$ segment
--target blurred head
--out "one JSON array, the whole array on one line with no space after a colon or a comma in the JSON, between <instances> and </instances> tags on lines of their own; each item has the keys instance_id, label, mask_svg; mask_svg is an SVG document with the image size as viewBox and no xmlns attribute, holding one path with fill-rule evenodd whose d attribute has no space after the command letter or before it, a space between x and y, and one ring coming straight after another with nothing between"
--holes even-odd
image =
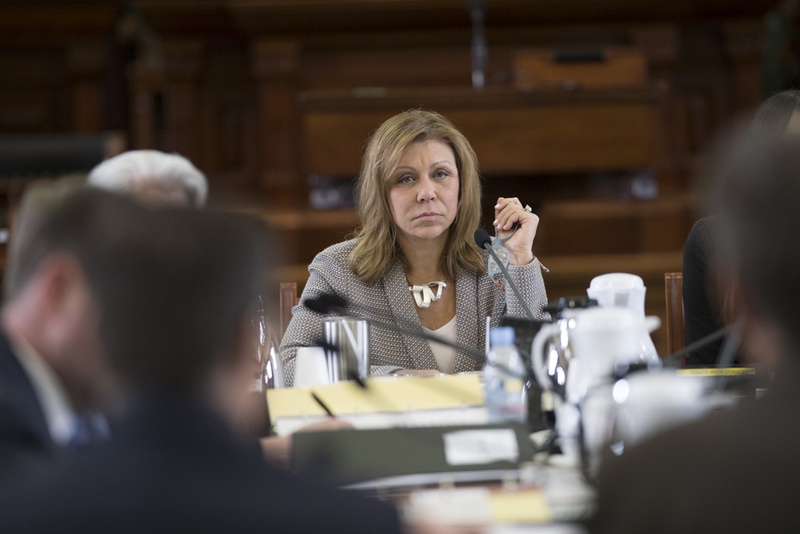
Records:
<instances>
[{"instance_id":1,"label":"blurred head","mask_svg":"<svg viewBox=\"0 0 800 534\"><path fill-rule=\"evenodd\" d=\"M100 335L111 364L121 381L135 390L174 392L200 392L212 386L220 371L241 372L252 356L252 315L265 269L262 234L254 222L232 215L185 209L160 209L149 211L140 210L135 224L125 229L124 239L117 240L114 247L99 257L90 272L90 284L102 312Z\"/></svg>"},{"instance_id":2,"label":"blurred head","mask_svg":"<svg viewBox=\"0 0 800 534\"><path fill-rule=\"evenodd\" d=\"M151 210L124 196L89 187L79 187L68 191L40 191L35 196L52 195L53 199L27 198L22 207L45 206L26 228L24 246L16 247L13 259L17 274L3 312L4 325L12 337L21 337L39 353L62 380L77 409L103 407L112 399L111 388L121 383L136 391L196 392L212 387L221 370L228 376L241 377L252 356L251 314L264 272L263 236L253 222L234 216L180 208Z\"/></svg>"},{"instance_id":3,"label":"blurred head","mask_svg":"<svg viewBox=\"0 0 800 534\"><path fill-rule=\"evenodd\" d=\"M442 256L442 269L453 278L459 266L481 271L483 263L471 237L480 222L481 185L476 155L464 135L444 116L428 110L408 110L388 119L371 136L364 155L357 186L361 224L358 235L361 239L351 259L351 267L362 280L373 282L385 275L395 257L402 256L397 243L397 229L390 199L391 180L406 149L413 144L423 144L428 141L439 141L452 150L459 179L457 214L449 229L445 250Z\"/></svg>"},{"instance_id":4,"label":"blurred head","mask_svg":"<svg viewBox=\"0 0 800 534\"><path fill-rule=\"evenodd\" d=\"M108 253L129 221L128 201L120 202L116 195L80 186L57 184L30 188L22 201L9 253L6 286L6 300L3 310L3 324L7 334L15 341L22 341L31 346L60 379L76 409L106 408L113 396L114 384L99 337L100 309L93 293L91 279L98 259ZM84 203L76 211L74 199L88 194L104 201Z\"/></svg>"},{"instance_id":5,"label":"blurred head","mask_svg":"<svg viewBox=\"0 0 800 534\"><path fill-rule=\"evenodd\" d=\"M796 133L800 133L800 90L786 90L773 95L762 103L756 112L751 124L751 136L756 140L762 137Z\"/></svg>"},{"instance_id":6,"label":"blurred head","mask_svg":"<svg viewBox=\"0 0 800 534\"><path fill-rule=\"evenodd\" d=\"M747 127L747 132L739 142L751 142L757 144L767 143L771 139L800 133L800 91L794 90L786 90L775 94L764 101L758 108L753 118ZM720 287L724 288L719 296L720 314L724 323L731 324L736 321L737 309L737 294L735 287L722 281ZM753 340L744 340L743 352L748 353L748 345L752 344ZM728 137L729 142L732 137Z\"/></svg>"},{"instance_id":7,"label":"blurred head","mask_svg":"<svg viewBox=\"0 0 800 534\"><path fill-rule=\"evenodd\" d=\"M21 201L15 218L7 255L6 265L3 277L4 300L9 300L19 293L22 288L33 274L38 266L38 261L32 261L30 254L32 245L31 241L38 231L41 224L67 196L82 186L78 182L66 181L59 181L43 184L33 184L26 189Z\"/></svg>"},{"instance_id":8,"label":"blurred head","mask_svg":"<svg viewBox=\"0 0 800 534\"><path fill-rule=\"evenodd\" d=\"M176 154L169 154L154 150L136 150L126 152L102 162L91 171L88 180L89 184L101 188L131 194L140 201L157 206L174 206L203 207L206 201L208 188L206 177L188 159Z\"/></svg>"},{"instance_id":9,"label":"blurred head","mask_svg":"<svg viewBox=\"0 0 800 534\"><path fill-rule=\"evenodd\" d=\"M750 139L735 145L719 160L712 203L720 219L716 226L720 269L735 289L740 317L769 326L780 333L781 343L788 344L795 349L800 348L800 315L796 296L800 294L800 248L796 246L796 236L800 230L800 153L800 137L792 135L758 140Z\"/></svg>"}]
</instances>

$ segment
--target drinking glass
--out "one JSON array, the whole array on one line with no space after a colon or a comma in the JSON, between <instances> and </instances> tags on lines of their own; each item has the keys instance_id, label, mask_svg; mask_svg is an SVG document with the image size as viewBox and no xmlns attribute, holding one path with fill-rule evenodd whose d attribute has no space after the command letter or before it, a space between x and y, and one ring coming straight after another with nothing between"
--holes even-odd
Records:
<instances>
[{"instance_id":1,"label":"drinking glass","mask_svg":"<svg viewBox=\"0 0 800 534\"><path fill-rule=\"evenodd\" d=\"M253 323L255 335L253 383L256 391L263 392L267 389L281 388L285 386L283 367L280 359L279 344L276 332L266 312L266 307L263 297L259 296L257 300L256 309L253 315Z\"/></svg>"}]
</instances>

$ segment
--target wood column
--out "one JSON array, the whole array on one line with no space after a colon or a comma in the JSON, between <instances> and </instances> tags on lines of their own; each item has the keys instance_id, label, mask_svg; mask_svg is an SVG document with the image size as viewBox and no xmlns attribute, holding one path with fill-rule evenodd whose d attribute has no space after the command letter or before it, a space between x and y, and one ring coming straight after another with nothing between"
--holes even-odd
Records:
<instances>
[{"instance_id":1,"label":"wood column","mask_svg":"<svg viewBox=\"0 0 800 534\"><path fill-rule=\"evenodd\" d=\"M252 72L257 84L257 106L259 133L258 137L259 167L258 186L268 194L270 203L286 203L297 206L304 205L307 187L299 165L300 142L299 129L299 113L296 101L298 72L300 64L300 45L295 41L278 41L266 39L258 39L253 43L251 60Z\"/></svg>"},{"instance_id":2,"label":"wood column","mask_svg":"<svg viewBox=\"0 0 800 534\"><path fill-rule=\"evenodd\" d=\"M752 112L767 95L763 95L762 60L764 50L764 24L760 21L745 21L729 22L723 26L725 51L730 67L731 85L733 89L732 104L736 112Z\"/></svg>"},{"instance_id":3,"label":"wood column","mask_svg":"<svg viewBox=\"0 0 800 534\"><path fill-rule=\"evenodd\" d=\"M108 127L103 113L107 108L105 85L105 81L109 66L109 55L107 47L103 42L84 42L70 45L67 50L67 62L69 74L72 79L72 119L73 131L81 133L94 133L101 132Z\"/></svg>"},{"instance_id":4,"label":"wood column","mask_svg":"<svg viewBox=\"0 0 800 534\"><path fill-rule=\"evenodd\" d=\"M165 137L164 141L166 150L176 152L194 162L198 162L201 155L198 126L199 116L203 113L200 90L200 77L204 64L205 43L198 39L196 40L173 40L164 42L165 71L164 92Z\"/></svg>"}]
</instances>

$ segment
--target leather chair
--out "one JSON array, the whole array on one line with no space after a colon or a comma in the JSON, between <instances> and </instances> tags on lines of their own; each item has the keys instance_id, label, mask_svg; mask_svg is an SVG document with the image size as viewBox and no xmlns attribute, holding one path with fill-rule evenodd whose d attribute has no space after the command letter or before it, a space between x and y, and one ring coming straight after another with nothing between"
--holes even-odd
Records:
<instances>
[{"instance_id":1,"label":"leather chair","mask_svg":"<svg viewBox=\"0 0 800 534\"><path fill-rule=\"evenodd\" d=\"M297 290L297 283L293 282L282 282L279 287L279 341L281 341L287 327L292 316L291 310L299 301Z\"/></svg>"}]
</instances>

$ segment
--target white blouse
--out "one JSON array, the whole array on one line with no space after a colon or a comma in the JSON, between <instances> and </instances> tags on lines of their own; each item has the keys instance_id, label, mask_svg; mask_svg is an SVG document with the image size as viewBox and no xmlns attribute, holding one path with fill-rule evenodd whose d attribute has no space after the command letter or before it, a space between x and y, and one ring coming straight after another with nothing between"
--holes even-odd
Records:
<instances>
[{"instance_id":1,"label":"white blouse","mask_svg":"<svg viewBox=\"0 0 800 534\"><path fill-rule=\"evenodd\" d=\"M430 348L436 360L439 370L444 373L451 374L454 372L455 350L445 345L433 341L429 341ZM448 341L455 343L457 340L456 315L450 321L438 329L433 330L423 327L423 329L426 333L435 335Z\"/></svg>"}]
</instances>

